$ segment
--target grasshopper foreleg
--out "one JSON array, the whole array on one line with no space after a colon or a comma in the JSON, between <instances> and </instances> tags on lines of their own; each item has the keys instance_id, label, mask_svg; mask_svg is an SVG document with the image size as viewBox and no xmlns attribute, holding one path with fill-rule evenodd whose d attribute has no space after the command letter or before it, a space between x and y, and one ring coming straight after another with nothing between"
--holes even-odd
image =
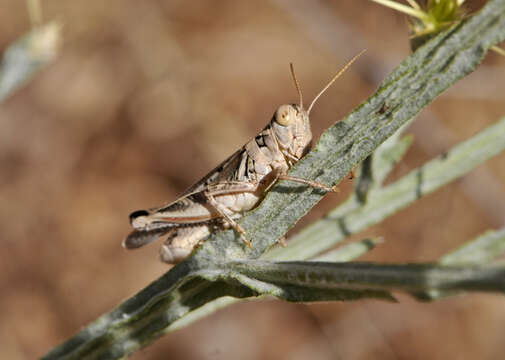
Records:
<instances>
[{"instance_id":1,"label":"grasshopper foreleg","mask_svg":"<svg viewBox=\"0 0 505 360\"><path fill-rule=\"evenodd\" d=\"M337 193L340 191L337 186L337 185L331 187L319 182L314 181L296 177L291 176L284 174L279 174L278 177L279 180L287 180L303 184L310 186L314 188L321 189L327 192L333 192Z\"/></svg>"},{"instance_id":2,"label":"grasshopper foreleg","mask_svg":"<svg viewBox=\"0 0 505 360\"><path fill-rule=\"evenodd\" d=\"M338 193L339 191L337 185L331 187L325 184L315 181L305 179L292 176L286 174L280 169L275 169L271 172L271 176L275 179L273 180L272 185L279 180L286 180L295 182L307 185L314 188L321 189L327 192L333 192Z\"/></svg>"}]
</instances>

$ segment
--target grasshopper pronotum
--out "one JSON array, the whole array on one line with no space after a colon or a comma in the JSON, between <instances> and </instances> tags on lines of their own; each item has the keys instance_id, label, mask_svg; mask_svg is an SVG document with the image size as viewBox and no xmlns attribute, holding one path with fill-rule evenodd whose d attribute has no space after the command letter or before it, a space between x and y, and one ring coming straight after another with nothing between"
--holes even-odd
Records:
<instances>
[{"instance_id":1,"label":"grasshopper pronotum","mask_svg":"<svg viewBox=\"0 0 505 360\"><path fill-rule=\"evenodd\" d=\"M256 207L266 193L276 181L283 179L301 183L330 192L339 190L335 187L331 187L313 181L287 176L288 170L310 150L312 139L309 117L310 111L317 100L346 69L363 53L363 51L348 62L315 97L307 110L304 109L302 94L292 64L289 64L299 97L300 104L281 105L275 112L271 120L260 133L190 188L178 199L164 206L147 210L139 210L130 214L130 222L134 229L123 242L123 246L128 249L138 248L151 242L164 235L168 235L160 250L161 261L171 264L179 262L189 255L195 247L199 243L215 230L230 227L236 230L247 245L252 247L243 228L235 222L244 212Z\"/></svg>"}]
</instances>

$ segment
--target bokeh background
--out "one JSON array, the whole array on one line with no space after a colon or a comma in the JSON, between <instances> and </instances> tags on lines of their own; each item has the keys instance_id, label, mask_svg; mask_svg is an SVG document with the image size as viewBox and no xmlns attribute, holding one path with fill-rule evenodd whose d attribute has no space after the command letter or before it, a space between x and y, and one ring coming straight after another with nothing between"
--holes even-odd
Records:
<instances>
[{"instance_id":1,"label":"bokeh background","mask_svg":"<svg viewBox=\"0 0 505 360\"><path fill-rule=\"evenodd\" d=\"M311 115L315 136L371 95L388 72L410 54L406 17L366 0L272 1L92 0L85 1L43 0L43 19L63 22L63 46L57 59L28 84L0 104L0 309L0 358L23 359L38 357L169 270L159 262L156 244L129 253L119 245L129 231L128 214L133 210L159 205L174 198L262 128L279 104L298 101L287 64L293 61L307 102L350 57L365 48L369 50L320 100ZM135 354L132 359L484 359L503 359L505 352L505 298L497 295L468 295L423 305L401 295L399 304L370 301L300 305L271 300L236 304L184 329L159 339L155 344ZM354 238L382 235L386 241L363 259L385 262L430 261L488 229L505 225L505 156L500 155L463 178ZM416 139L405 159L392 174L393 179L469 137L505 113L505 58L491 52L477 71L461 81L423 111L409 131ZM0 46L2 50L31 28L24 0L0 0ZM352 187L350 180L342 184L343 194L327 196L299 225L310 223L335 206ZM479 9L483 1L469 1L469 9Z\"/></svg>"}]
</instances>

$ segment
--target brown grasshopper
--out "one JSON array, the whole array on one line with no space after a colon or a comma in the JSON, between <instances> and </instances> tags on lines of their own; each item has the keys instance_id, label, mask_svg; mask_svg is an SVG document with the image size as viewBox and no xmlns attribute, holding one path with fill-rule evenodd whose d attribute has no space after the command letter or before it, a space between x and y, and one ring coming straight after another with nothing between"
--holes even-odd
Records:
<instances>
[{"instance_id":1,"label":"brown grasshopper","mask_svg":"<svg viewBox=\"0 0 505 360\"><path fill-rule=\"evenodd\" d=\"M284 179L304 184L330 192L338 192L336 186L330 187L320 183L287 175L288 170L311 149L312 137L309 119L310 111L317 100L331 85L363 52L349 61L330 81L314 99L306 111L303 107L303 97L291 63L291 72L299 97L300 104L281 105L275 112L270 122L260 133L190 188L178 199L164 206L147 210L139 210L130 214L130 222L134 229L123 242L123 247L130 249L141 247L164 235L168 235L160 250L161 261L171 264L179 262L189 255L197 245L211 233L219 229L231 227L237 231L247 246L252 247L245 231L236 221L244 212L256 207L268 190L279 180Z\"/></svg>"}]
</instances>

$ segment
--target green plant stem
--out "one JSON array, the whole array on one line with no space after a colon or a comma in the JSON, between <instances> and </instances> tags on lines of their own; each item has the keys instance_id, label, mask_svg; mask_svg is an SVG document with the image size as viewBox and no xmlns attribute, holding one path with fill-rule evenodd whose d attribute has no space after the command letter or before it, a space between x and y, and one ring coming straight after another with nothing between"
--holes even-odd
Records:
<instances>
[{"instance_id":1,"label":"green plant stem","mask_svg":"<svg viewBox=\"0 0 505 360\"><path fill-rule=\"evenodd\" d=\"M404 5L395 1L391 0L370 0L377 3L378 3L382 5L398 11L410 16L423 20L430 18L427 14L418 7L416 8Z\"/></svg>"},{"instance_id":2,"label":"green plant stem","mask_svg":"<svg viewBox=\"0 0 505 360\"><path fill-rule=\"evenodd\" d=\"M243 299L239 299L226 296L207 303L201 307L196 309L172 324L164 330L164 333L168 333L185 327L200 319L209 315L225 307L244 300L251 301L260 298ZM361 241L350 243L316 258L312 259L312 261L331 261L344 262L354 260L375 247L381 240L377 239L365 239Z\"/></svg>"},{"instance_id":3,"label":"green plant stem","mask_svg":"<svg viewBox=\"0 0 505 360\"><path fill-rule=\"evenodd\" d=\"M26 3L30 20L32 26L40 26L42 23L42 10L40 0L26 0Z\"/></svg>"},{"instance_id":4,"label":"green plant stem","mask_svg":"<svg viewBox=\"0 0 505 360\"><path fill-rule=\"evenodd\" d=\"M491 230L486 232L475 239L463 245L459 248L446 255L441 258L440 263L445 265L464 264L484 264L494 260L498 257L505 255L505 227L497 231Z\"/></svg>"},{"instance_id":5,"label":"green plant stem","mask_svg":"<svg viewBox=\"0 0 505 360\"><path fill-rule=\"evenodd\" d=\"M0 67L0 102L2 101L30 80L42 69L54 59L58 52L61 40L61 26L54 21L45 25L38 26L9 46L5 52Z\"/></svg>"},{"instance_id":6,"label":"green plant stem","mask_svg":"<svg viewBox=\"0 0 505 360\"><path fill-rule=\"evenodd\" d=\"M346 263L310 262L270 262L258 260L247 260L240 262L231 262L222 265L222 269L231 273L235 279L259 294L272 295L290 301L329 301L334 300L335 296L345 298L347 291L364 291L367 297L382 297L387 298L388 291L403 291L411 294L421 299L427 299L426 292L431 291L451 293L474 291L481 291L505 293L505 266L456 266L429 264L385 264L350 262ZM373 289L378 292L372 294Z\"/></svg>"}]
</instances>

